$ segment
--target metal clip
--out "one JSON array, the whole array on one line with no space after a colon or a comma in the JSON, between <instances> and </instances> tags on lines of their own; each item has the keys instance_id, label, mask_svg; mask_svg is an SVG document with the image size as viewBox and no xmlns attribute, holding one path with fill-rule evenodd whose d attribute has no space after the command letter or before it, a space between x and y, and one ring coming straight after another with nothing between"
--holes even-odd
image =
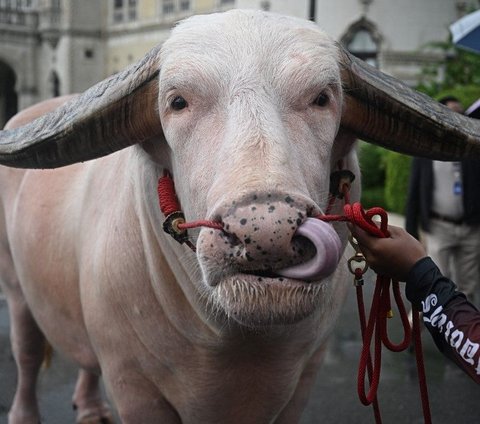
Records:
<instances>
[{"instance_id":1,"label":"metal clip","mask_svg":"<svg viewBox=\"0 0 480 424\"><path fill-rule=\"evenodd\" d=\"M364 282L363 276L368 269L368 264L365 258L358 245L358 243L351 234L349 237L349 241L351 245L354 249L355 253L347 262L350 273L354 275L354 286L363 286Z\"/></svg>"}]
</instances>

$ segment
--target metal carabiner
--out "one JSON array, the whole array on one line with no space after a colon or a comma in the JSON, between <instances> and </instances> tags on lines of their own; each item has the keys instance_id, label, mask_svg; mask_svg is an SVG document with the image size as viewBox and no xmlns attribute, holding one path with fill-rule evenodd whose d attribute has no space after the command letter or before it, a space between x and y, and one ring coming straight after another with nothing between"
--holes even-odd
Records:
<instances>
[{"instance_id":1,"label":"metal carabiner","mask_svg":"<svg viewBox=\"0 0 480 424\"><path fill-rule=\"evenodd\" d=\"M360 286L364 284L363 276L368 269L368 264L364 256L359 247L358 243L350 233L349 240L350 244L355 249L355 253L347 262L350 273L354 275L354 286Z\"/></svg>"}]
</instances>

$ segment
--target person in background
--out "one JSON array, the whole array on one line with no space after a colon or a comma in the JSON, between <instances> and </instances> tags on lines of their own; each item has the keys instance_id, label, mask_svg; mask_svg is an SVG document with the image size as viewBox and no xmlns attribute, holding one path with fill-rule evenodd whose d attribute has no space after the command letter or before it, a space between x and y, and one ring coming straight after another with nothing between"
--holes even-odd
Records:
<instances>
[{"instance_id":1,"label":"person in background","mask_svg":"<svg viewBox=\"0 0 480 424\"><path fill-rule=\"evenodd\" d=\"M401 228L392 226L387 227L390 233L390 238L378 238L369 234L356 226L349 224L352 234L355 238L370 267L380 274L388 275L399 281L406 282L405 296L411 302L414 309L423 313L423 322L431 334L438 348L444 355L455 363L475 381L480 384L480 313L473 304L469 302L464 294L456 289L455 284L448 278L444 276L431 258L427 254L421 243Z\"/></svg>"},{"instance_id":2,"label":"person in background","mask_svg":"<svg viewBox=\"0 0 480 424\"><path fill-rule=\"evenodd\" d=\"M409 188L406 205L406 230L416 238L420 239L418 230L422 230L422 239L429 255L446 277L455 280L459 289L475 304L480 304L480 263L479 259L480 243L480 162L467 159L460 162L447 162L415 157L412 162ZM449 96L441 99L440 103L459 113L463 112L462 106L456 97Z\"/></svg>"}]
</instances>

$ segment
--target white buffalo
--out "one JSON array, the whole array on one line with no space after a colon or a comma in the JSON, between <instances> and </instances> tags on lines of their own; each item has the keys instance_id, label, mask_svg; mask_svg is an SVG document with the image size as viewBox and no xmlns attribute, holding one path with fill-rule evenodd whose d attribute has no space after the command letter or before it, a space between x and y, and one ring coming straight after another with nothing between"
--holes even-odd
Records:
<instances>
[{"instance_id":1,"label":"white buffalo","mask_svg":"<svg viewBox=\"0 0 480 424\"><path fill-rule=\"evenodd\" d=\"M81 95L43 102L15 116L0 135L0 176L1 228L1 283L11 312L11 339L18 370L18 387L9 415L10 424L37 424L40 418L34 387L47 342L78 364L81 370L74 397L79 422L108 422L111 418L98 393L98 375L103 376L109 396L124 423L245 423L298 423L346 292L344 260L320 277L290 278L287 271L318 255L309 239L295 234L308 217L324 213L329 195L329 175L341 168L357 175L351 190L352 201L359 199L359 171L353 144L356 137L402 152L445 159L479 156L479 124L456 114L349 55L312 22L261 12L236 10L225 13L193 17L178 24L167 41L136 64L96 85ZM207 219L221 224L223 229L204 228L189 235L198 250L196 254L163 232L156 185L165 169L172 173L186 220ZM338 243L326 240L326 252L342 253L348 235L342 222L333 226ZM59 168L38 170L14 168Z\"/></svg>"}]
</instances>

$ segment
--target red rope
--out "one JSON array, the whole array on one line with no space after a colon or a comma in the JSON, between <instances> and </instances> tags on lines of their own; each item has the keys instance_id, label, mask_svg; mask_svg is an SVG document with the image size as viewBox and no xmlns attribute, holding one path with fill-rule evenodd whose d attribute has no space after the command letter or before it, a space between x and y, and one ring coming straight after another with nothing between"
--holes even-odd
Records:
<instances>
[{"instance_id":1,"label":"red rope","mask_svg":"<svg viewBox=\"0 0 480 424\"><path fill-rule=\"evenodd\" d=\"M157 190L158 194L160 208L162 213L167 216L173 213L181 210L178 199L176 195L173 179L168 171L164 171L164 176L159 178Z\"/></svg>"},{"instance_id":2,"label":"red rope","mask_svg":"<svg viewBox=\"0 0 480 424\"><path fill-rule=\"evenodd\" d=\"M359 365L357 389L360 401L365 405L373 404L375 415L376 423L381 424L381 419L377 413L378 406L377 401L377 392L379 383L381 367L381 348L382 344L388 349L395 352L399 352L407 349L411 342L412 334L406 310L401 295L398 281L392 282L389 276L378 275L368 321L366 322L362 290L361 286L357 286L357 299L363 343ZM359 203L344 204L344 212L346 219L368 232L378 237L389 237L387 212L380 208L373 208L365 212ZM431 424L431 419L426 382L424 363L422 353L419 323L414 328L414 339L421 398L424 415L424 423ZM387 322L391 309L390 287L392 285L394 297L404 329L404 338L399 344L392 343L388 337ZM369 376L370 386L368 392L365 391L365 382L366 370ZM380 226L374 223L372 219L375 215L381 217ZM373 365L370 351L373 338L374 350ZM324 220L331 220L327 215ZM334 216L334 221L340 218Z\"/></svg>"},{"instance_id":3,"label":"red rope","mask_svg":"<svg viewBox=\"0 0 480 424\"><path fill-rule=\"evenodd\" d=\"M356 285L357 302L357 306L359 317L362 341L366 341L366 316L362 285ZM357 391L361 400L367 400L364 392L365 368L361 370L359 365L359 374L362 373L361 377L357 377ZM373 365L369 349L365 354L365 362L370 384L373 385ZM376 424L381 424L382 422L381 415L379 407L378 398L375 394L372 398L372 402ZM355 271L355 278L358 280L363 279L363 270L357 268ZM376 385L378 388L379 375L379 371L377 376L375 377ZM359 388L359 381L363 382L362 389ZM362 348L362 355L364 354Z\"/></svg>"},{"instance_id":4,"label":"red rope","mask_svg":"<svg viewBox=\"0 0 480 424\"><path fill-rule=\"evenodd\" d=\"M420 315L418 311L413 311L413 331L415 354L417 362L417 369L419 381L419 387L421 396L423 415L424 413L424 422L429 424L432 422L430 409L429 405L429 401L425 369L422 346L421 336L420 321Z\"/></svg>"},{"instance_id":5,"label":"red rope","mask_svg":"<svg viewBox=\"0 0 480 424\"><path fill-rule=\"evenodd\" d=\"M180 205L176 194L173 179L168 171L164 171L164 175L159 178L157 190L158 192L159 203L161 211L166 217L175 212L181 211ZM183 230L200 227L207 227L220 230L224 227L221 223L207 220L198 220L185 223L178 224L179 229Z\"/></svg>"},{"instance_id":6,"label":"red rope","mask_svg":"<svg viewBox=\"0 0 480 424\"><path fill-rule=\"evenodd\" d=\"M359 363L357 388L360 401L365 405L373 404L375 423L381 424L381 417L377 398L377 394L380 378L382 355L382 344L388 349L395 352L403 351L409 347L412 337L412 333L398 283L386 276L378 275L369 315L367 322L361 284L357 286L357 303L363 344ZM377 207L365 211L360 203L350 204L348 186L346 185L339 190L343 194L344 202L343 215L329 214L334 205L335 197L331 195L327 207L327 214L314 216L326 222L348 221L377 237L389 237L388 226L388 215L384 209ZM422 350L418 313L414 313L413 332L421 397L425 424L431 424L431 419ZM164 176L159 179L158 192L160 207L165 216L180 211L180 206L176 195L173 181L169 173L165 171ZM393 343L388 337L387 322L391 309L390 287L391 286L404 330L403 340L397 344ZM221 230L224 226L219 222L204 220L199 220L178 224L178 228L182 230L199 227L207 227ZM355 278L360 280L362 271L355 269ZM365 381L367 374L370 385L367 393L365 387ZM380 225L376 224L372 219L376 216L380 217ZM373 361L370 350L373 339L374 346ZM194 249L193 245L190 241L189 246Z\"/></svg>"}]
</instances>

